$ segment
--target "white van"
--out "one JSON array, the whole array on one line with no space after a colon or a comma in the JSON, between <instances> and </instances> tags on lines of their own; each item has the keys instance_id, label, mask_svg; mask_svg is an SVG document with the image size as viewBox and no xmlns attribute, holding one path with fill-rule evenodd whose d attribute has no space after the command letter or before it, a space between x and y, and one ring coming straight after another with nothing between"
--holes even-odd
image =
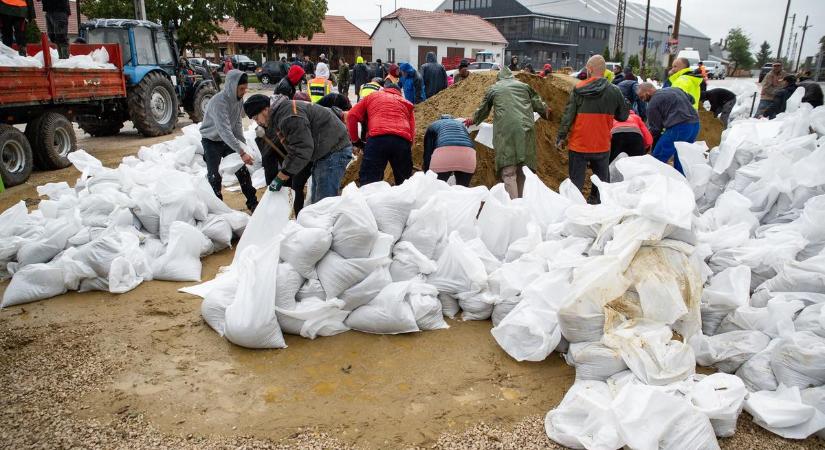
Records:
<instances>
[{"instance_id":1,"label":"white van","mask_svg":"<svg viewBox=\"0 0 825 450\"><path fill-rule=\"evenodd\" d=\"M690 62L689 66L692 67L698 66L698 62L702 60L698 51L689 47L682 50L678 53L677 58L685 58Z\"/></svg>"}]
</instances>

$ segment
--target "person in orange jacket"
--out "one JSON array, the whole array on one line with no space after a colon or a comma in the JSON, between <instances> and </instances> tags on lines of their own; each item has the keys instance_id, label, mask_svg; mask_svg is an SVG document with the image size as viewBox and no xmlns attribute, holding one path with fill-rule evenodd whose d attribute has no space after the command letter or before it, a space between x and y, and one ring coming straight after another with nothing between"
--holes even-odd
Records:
<instances>
[{"instance_id":1,"label":"person in orange jacket","mask_svg":"<svg viewBox=\"0 0 825 450\"><path fill-rule=\"evenodd\" d=\"M16 43L19 54L26 57L26 39L25 32L27 22L34 20L35 14L33 0L0 0L0 35L2 35L2 43L8 47L13 47Z\"/></svg>"},{"instance_id":2,"label":"person in orange jacket","mask_svg":"<svg viewBox=\"0 0 825 450\"><path fill-rule=\"evenodd\" d=\"M642 156L648 152L653 142L652 135L642 119L631 108L627 121L618 121L614 119L611 131L611 148L609 161L612 162L620 153L624 153L630 156Z\"/></svg>"}]
</instances>

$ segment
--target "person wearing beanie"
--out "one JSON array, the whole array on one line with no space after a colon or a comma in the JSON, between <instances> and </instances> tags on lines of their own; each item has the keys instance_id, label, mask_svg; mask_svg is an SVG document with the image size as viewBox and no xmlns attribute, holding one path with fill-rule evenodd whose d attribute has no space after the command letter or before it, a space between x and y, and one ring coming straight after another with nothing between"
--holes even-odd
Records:
<instances>
[{"instance_id":1,"label":"person wearing beanie","mask_svg":"<svg viewBox=\"0 0 825 450\"><path fill-rule=\"evenodd\" d=\"M332 84L329 80L330 72L327 64L320 62L316 66L315 73L316 77L312 79L308 82L308 89L312 103L316 103L323 97L332 92Z\"/></svg>"},{"instance_id":2,"label":"person wearing beanie","mask_svg":"<svg viewBox=\"0 0 825 450\"><path fill-rule=\"evenodd\" d=\"M300 84L304 77L305 73L304 69L299 65L292 65L289 69L287 76L281 79L276 85L274 90L274 94L279 95L283 95L291 99L293 98L296 92L296 88L300 87Z\"/></svg>"},{"instance_id":3,"label":"person wearing beanie","mask_svg":"<svg viewBox=\"0 0 825 450\"><path fill-rule=\"evenodd\" d=\"M383 180L387 164L391 164L395 185L400 185L412 175L412 157L411 148L415 133L414 105L402 97L400 88L393 84L389 84L379 91L372 93L354 106L347 115L347 126L350 140L363 148L363 157L359 172L361 186ZM363 143L359 134L359 123L361 128L367 130L366 143Z\"/></svg>"},{"instance_id":4,"label":"person wearing beanie","mask_svg":"<svg viewBox=\"0 0 825 450\"><path fill-rule=\"evenodd\" d=\"M453 84L456 84L466 79L470 76L469 65L469 60L463 59L460 63L458 68L458 72L453 76Z\"/></svg>"},{"instance_id":5,"label":"person wearing beanie","mask_svg":"<svg viewBox=\"0 0 825 450\"><path fill-rule=\"evenodd\" d=\"M396 64L391 64L389 68L388 74L384 81L385 86L387 83L394 84L399 84L401 74L399 66Z\"/></svg>"},{"instance_id":6,"label":"person wearing beanie","mask_svg":"<svg viewBox=\"0 0 825 450\"><path fill-rule=\"evenodd\" d=\"M206 163L207 171L207 178L216 196L221 199L222 178L219 169L221 160L234 152L238 153L244 164L235 174L246 199L246 206L253 213L258 203L255 189L252 184L251 177L246 165L252 165L254 161L252 156L248 153L242 125L243 99L248 87L247 74L239 70L230 70L226 76L226 81L223 89L208 102L203 121L200 127L203 147L203 157Z\"/></svg>"},{"instance_id":7,"label":"person wearing beanie","mask_svg":"<svg viewBox=\"0 0 825 450\"><path fill-rule=\"evenodd\" d=\"M311 166L312 186L310 194L313 204L327 197L338 195L341 181L347 165L352 158L352 149L345 126L333 111L315 103L291 100L281 95L274 95L268 107L257 103L246 109L247 116L255 121L263 129L266 140L272 143L284 156L280 170L269 184L269 190L279 190L284 185L291 186L295 189L303 189L303 183L296 178L307 166Z\"/></svg>"},{"instance_id":8,"label":"person wearing beanie","mask_svg":"<svg viewBox=\"0 0 825 450\"><path fill-rule=\"evenodd\" d=\"M544 78L549 75L552 74L552 65L548 63L544 65L543 70L538 74L543 78Z\"/></svg>"}]
</instances>

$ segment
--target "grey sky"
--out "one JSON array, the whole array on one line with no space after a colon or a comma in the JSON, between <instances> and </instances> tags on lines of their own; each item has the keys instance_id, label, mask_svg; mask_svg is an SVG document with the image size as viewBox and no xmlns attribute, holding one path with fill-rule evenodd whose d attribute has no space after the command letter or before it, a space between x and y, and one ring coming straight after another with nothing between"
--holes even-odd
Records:
<instances>
[{"instance_id":1,"label":"grey sky","mask_svg":"<svg viewBox=\"0 0 825 450\"><path fill-rule=\"evenodd\" d=\"M765 39L770 44L774 55L778 46L786 0L682 0L682 18L715 41L727 35L728 29L739 26L751 37L754 52ZM433 10L442 0L327 0L329 7L328 14L345 15L351 22L370 33L377 23L379 16L379 4L383 5L383 13L387 14L394 9L394 3L399 7ZM791 0L790 14L797 14L795 30L798 34L798 40L802 38L801 27L805 19L805 14L809 15L809 25L814 24L807 31L803 51L803 58L816 52L819 38L825 34L825 0ZM651 5L664 8L675 13L676 0L651 0ZM783 45L783 54L787 52L788 40L788 29ZM635 0L635 3L645 3L641 0ZM790 17L788 27L792 26Z\"/></svg>"}]
</instances>

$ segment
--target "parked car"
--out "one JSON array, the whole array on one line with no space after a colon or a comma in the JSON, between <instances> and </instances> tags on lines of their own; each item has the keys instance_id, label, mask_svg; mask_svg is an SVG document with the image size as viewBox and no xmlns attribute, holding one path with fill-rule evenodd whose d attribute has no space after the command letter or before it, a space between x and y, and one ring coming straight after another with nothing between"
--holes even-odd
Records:
<instances>
[{"instance_id":1,"label":"parked car","mask_svg":"<svg viewBox=\"0 0 825 450\"><path fill-rule=\"evenodd\" d=\"M254 72L257 67L257 63L245 55L235 55L231 57L231 61L235 69L241 70L247 72Z\"/></svg>"},{"instance_id":2,"label":"parked car","mask_svg":"<svg viewBox=\"0 0 825 450\"><path fill-rule=\"evenodd\" d=\"M498 63L488 62L473 62L468 65L468 70L471 72L480 72L497 71L501 69L500 65ZM448 76L453 76L458 73L458 69L454 69L452 70L448 70L447 73Z\"/></svg>"},{"instance_id":3,"label":"parked car","mask_svg":"<svg viewBox=\"0 0 825 450\"><path fill-rule=\"evenodd\" d=\"M764 65L763 65L761 69L759 74L758 81L760 83L762 82L767 73L771 71L773 66L773 63L768 63Z\"/></svg>"},{"instance_id":4,"label":"parked car","mask_svg":"<svg viewBox=\"0 0 825 450\"><path fill-rule=\"evenodd\" d=\"M256 73L260 82L265 85L276 84L288 73L289 67L288 63L277 60L265 62L262 67L256 69Z\"/></svg>"},{"instance_id":5,"label":"parked car","mask_svg":"<svg viewBox=\"0 0 825 450\"><path fill-rule=\"evenodd\" d=\"M726 75L726 67L717 61L707 61L702 63L706 68L709 79L724 79Z\"/></svg>"},{"instance_id":6,"label":"parked car","mask_svg":"<svg viewBox=\"0 0 825 450\"><path fill-rule=\"evenodd\" d=\"M610 70L616 74L618 73L620 67L622 67L621 63L617 62L606 62L606 69ZM570 76L577 78L581 72L586 71L586 67L582 67L580 70L570 73Z\"/></svg>"},{"instance_id":7,"label":"parked car","mask_svg":"<svg viewBox=\"0 0 825 450\"><path fill-rule=\"evenodd\" d=\"M220 70L221 66L221 65L212 62L204 58L196 57L192 57L188 58L188 59L191 63L199 65L203 65L203 61L207 61L208 66L210 70L210 71L215 70Z\"/></svg>"}]
</instances>

